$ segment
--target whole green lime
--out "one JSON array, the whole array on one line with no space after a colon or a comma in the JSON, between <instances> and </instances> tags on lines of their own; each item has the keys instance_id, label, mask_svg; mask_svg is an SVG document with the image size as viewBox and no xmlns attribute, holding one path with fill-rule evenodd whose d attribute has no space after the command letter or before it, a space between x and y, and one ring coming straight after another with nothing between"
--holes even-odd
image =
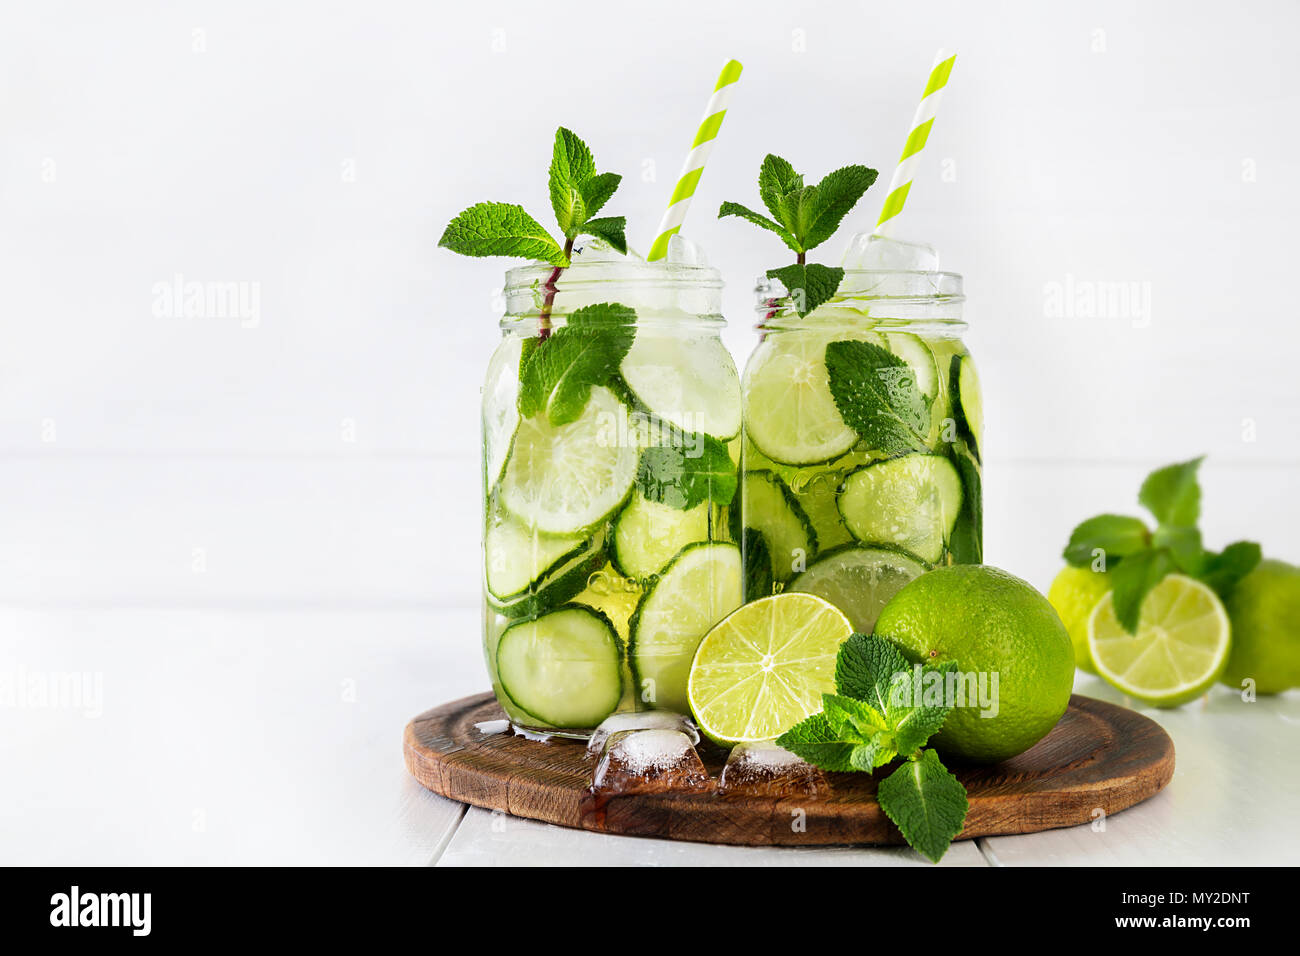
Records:
<instances>
[{"instance_id":1,"label":"whole green lime","mask_svg":"<svg viewBox=\"0 0 1300 956\"><path fill-rule=\"evenodd\" d=\"M1054 579L1047 593L1047 598L1065 625L1073 646L1076 665L1081 669L1093 674L1097 673L1088 648L1088 620L1097 604L1113 587L1109 573L1067 565Z\"/></svg>"},{"instance_id":2,"label":"whole green lime","mask_svg":"<svg viewBox=\"0 0 1300 956\"><path fill-rule=\"evenodd\" d=\"M912 662L933 663L955 660L966 687L977 686L979 694L968 693L953 708L933 744L943 753L973 762L993 763L1022 753L1046 735L1057 723L1068 706L1076 667L1068 631L1047 599L1025 581L989 566L957 565L930 571L905 585L882 610L874 632L894 642Z\"/></svg>"},{"instance_id":3,"label":"whole green lime","mask_svg":"<svg viewBox=\"0 0 1300 956\"><path fill-rule=\"evenodd\" d=\"M1232 645L1227 667L1221 680L1225 685L1240 689L1243 681L1253 678L1257 694L1275 694L1300 686L1300 568L1270 558L1261 562L1253 571L1240 581L1225 602L1232 629Z\"/></svg>"}]
</instances>

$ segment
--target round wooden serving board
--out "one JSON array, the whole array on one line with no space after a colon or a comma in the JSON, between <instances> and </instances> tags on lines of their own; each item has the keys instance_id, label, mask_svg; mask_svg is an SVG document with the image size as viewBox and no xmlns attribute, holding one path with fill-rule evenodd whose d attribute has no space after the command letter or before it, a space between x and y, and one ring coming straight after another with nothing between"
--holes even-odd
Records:
<instances>
[{"instance_id":1,"label":"round wooden serving board","mask_svg":"<svg viewBox=\"0 0 1300 956\"><path fill-rule=\"evenodd\" d=\"M828 774L829 792L781 798L712 793L598 795L590 789L593 766L581 741L557 739L541 742L522 738L504 729L504 715L492 695L486 693L451 702L421 714L406 726L404 745L406 767L422 785L453 800L563 826L621 834L744 845L898 844L904 840L875 802L878 774ZM1154 795L1170 781L1174 768L1174 747L1169 737L1157 724L1134 711L1075 694L1064 717L1048 736L1022 755L991 767L951 768L967 787L970 809L960 839L999 834L1025 833L1092 822L1100 810L1112 815ZM703 741L697 750L715 779L724 764L727 752Z\"/></svg>"}]
</instances>

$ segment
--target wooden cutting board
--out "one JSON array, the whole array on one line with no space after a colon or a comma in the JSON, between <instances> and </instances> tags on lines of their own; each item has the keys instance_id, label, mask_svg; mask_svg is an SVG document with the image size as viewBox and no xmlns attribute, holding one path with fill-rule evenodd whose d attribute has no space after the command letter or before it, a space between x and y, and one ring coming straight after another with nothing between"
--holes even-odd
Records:
<instances>
[{"instance_id":1,"label":"wooden cutting board","mask_svg":"<svg viewBox=\"0 0 1300 956\"><path fill-rule=\"evenodd\" d=\"M599 795L590 790L594 763L586 758L584 742L558 739L545 742L523 739L504 729L505 716L490 693L453 701L419 715L405 727L405 766L422 785L453 800L563 826L621 834L743 845L897 844L904 841L875 801L878 774L828 774L818 794L778 797L715 793ZM1075 694L1064 717L1048 736L1025 754L991 767L951 768L967 787L970 809L960 839L999 834L1025 833L1086 823L1127 808L1157 793L1170 781L1174 768L1174 744L1154 721L1124 708ZM707 768L717 778L727 753L705 741L697 748Z\"/></svg>"}]
</instances>

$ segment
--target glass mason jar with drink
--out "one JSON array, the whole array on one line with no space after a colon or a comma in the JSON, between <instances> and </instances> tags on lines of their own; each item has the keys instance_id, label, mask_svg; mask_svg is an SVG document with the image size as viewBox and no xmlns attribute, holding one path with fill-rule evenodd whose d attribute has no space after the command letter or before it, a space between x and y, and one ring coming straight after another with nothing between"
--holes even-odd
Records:
<instances>
[{"instance_id":1,"label":"glass mason jar with drink","mask_svg":"<svg viewBox=\"0 0 1300 956\"><path fill-rule=\"evenodd\" d=\"M978 378L970 354L962 342L962 285L960 275L922 269L876 269L846 269L834 295L801 318L792 299L764 281L758 290L761 340L745 368L741 522L748 563L763 572L750 576L749 600L770 589L812 592L839 606L858 631L869 633L882 606L906 583L935 565L982 561L980 464L982 423ZM880 260L883 247L894 253L920 248L872 236L868 260Z\"/></svg>"},{"instance_id":2,"label":"glass mason jar with drink","mask_svg":"<svg viewBox=\"0 0 1300 956\"><path fill-rule=\"evenodd\" d=\"M509 271L501 341L491 361L483 391L484 479L484 648L495 694L515 726L538 732L583 734L614 712L654 708L687 711L686 682L695 648L708 629L742 602L741 557L731 535L741 426L738 374L719 337L721 280L715 269L672 262L650 264L614 253L597 240L574 252L572 265L553 280L551 266L526 266Z\"/></svg>"}]
</instances>

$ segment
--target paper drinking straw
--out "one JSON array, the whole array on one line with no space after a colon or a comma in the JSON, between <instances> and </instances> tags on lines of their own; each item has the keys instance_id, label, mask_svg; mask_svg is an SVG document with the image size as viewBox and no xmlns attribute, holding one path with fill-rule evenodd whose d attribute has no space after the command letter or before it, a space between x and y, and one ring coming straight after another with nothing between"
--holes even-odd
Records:
<instances>
[{"instance_id":1,"label":"paper drinking straw","mask_svg":"<svg viewBox=\"0 0 1300 956\"><path fill-rule=\"evenodd\" d=\"M940 50L930 73L922 99L917 108L901 157L892 177L888 193L874 235L892 236L897 216L904 206L921 152L925 145L939 107L942 95L955 61L955 55L947 50Z\"/></svg>"},{"instance_id":2,"label":"paper drinking straw","mask_svg":"<svg viewBox=\"0 0 1300 956\"><path fill-rule=\"evenodd\" d=\"M647 257L648 262L663 259L667 252L669 239L680 229L724 118L734 87L742 72L742 65L733 59L726 64L720 75L667 207L661 220L658 232Z\"/></svg>"}]
</instances>

